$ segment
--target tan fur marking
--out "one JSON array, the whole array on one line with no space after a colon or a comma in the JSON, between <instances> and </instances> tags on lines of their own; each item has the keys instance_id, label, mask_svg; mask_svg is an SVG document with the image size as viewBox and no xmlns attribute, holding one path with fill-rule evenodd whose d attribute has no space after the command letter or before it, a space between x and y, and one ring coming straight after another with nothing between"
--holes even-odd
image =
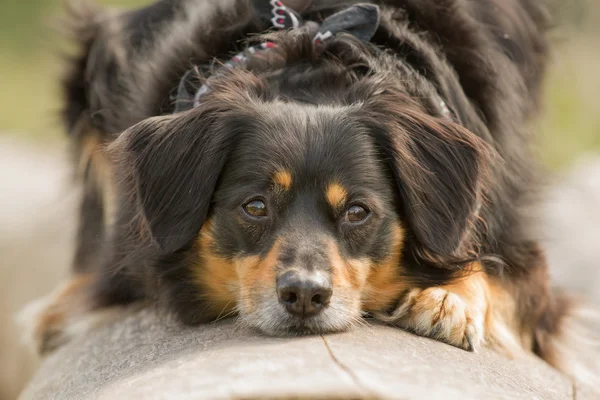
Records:
<instances>
[{"instance_id":1,"label":"tan fur marking","mask_svg":"<svg viewBox=\"0 0 600 400\"><path fill-rule=\"evenodd\" d=\"M239 277L240 285L240 296L244 305L244 309L250 313L254 311L255 303L254 298L258 295L267 292L272 292L275 297L276 272L277 262L281 245L278 239L266 256L262 260L257 256L252 256L235 259L236 270Z\"/></svg>"},{"instance_id":2,"label":"tan fur marking","mask_svg":"<svg viewBox=\"0 0 600 400\"><path fill-rule=\"evenodd\" d=\"M230 260L225 259L215 254L212 250L214 239L212 235L212 221L208 220L202 227L199 238L200 252L203 261L195 270L195 281L200 287L203 294L211 305L211 311L216 314L213 316L226 315L234 310L238 301L243 301L245 312L251 312L255 305L253 298L258 291L263 294L265 290L272 290L275 294L275 271L279 250L279 242L276 242L265 258L261 260L258 256L252 256L237 258Z\"/></svg>"},{"instance_id":3,"label":"tan fur marking","mask_svg":"<svg viewBox=\"0 0 600 400\"><path fill-rule=\"evenodd\" d=\"M84 314L90 310L90 302L85 300L88 293L88 288L92 281L92 274L79 274L72 277L60 291L57 295L53 296L52 302L46 306L35 322L33 333L38 348L37 350L42 354L53 350L61 343L57 343L64 329L68 328L66 325L69 318L75 315Z\"/></svg>"},{"instance_id":4,"label":"tan fur marking","mask_svg":"<svg viewBox=\"0 0 600 400\"><path fill-rule=\"evenodd\" d=\"M484 328L488 342L499 350L503 350L507 355L514 356L525 348L531 348L532 338L530 333L520 333L519 325L514 297L504 289L502 282L497 278L493 278L487 275L479 263L472 263L465 271L465 276L443 288L458 295L465 301L469 308L486 310L484 317Z\"/></svg>"},{"instance_id":5,"label":"tan fur marking","mask_svg":"<svg viewBox=\"0 0 600 400\"><path fill-rule=\"evenodd\" d=\"M388 308L408 287L407 283L402 281L399 269L401 268L401 259L404 237L404 231L399 223L395 228L393 234L393 243L392 250L388 258L382 262L372 266L364 289L362 293L363 309L367 311L379 311Z\"/></svg>"},{"instance_id":6,"label":"tan fur marking","mask_svg":"<svg viewBox=\"0 0 600 400\"><path fill-rule=\"evenodd\" d=\"M212 250L214 242L212 235L212 221L207 220L202 227L199 238L200 246L200 252L202 259L201 263L198 267L194 269L194 278L196 282L202 289L202 294L207 297L213 312L218 314L214 316L223 315L231 311L236 305L236 298L239 287L239 283L234 262L225 259L214 254Z\"/></svg>"},{"instance_id":7,"label":"tan fur marking","mask_svg":"<svg viewBox=\"0 0 600 400\"><path fill-rule=\"evenodd\" d=\"M91 180L96 185L96 189L101 194L103 199L104 219L105 224L108 228L113 225L116 212L116 195L113 180L113 169L104 147L99 137L100 134L94 129L88 126L86 120L81 120L75 129L82 129L86 131L82 143L78 171L84 181L88 181L89 178L83 177L87 170L91 175Z\"/></svg>"},{"instance_id":8,"label":"tan fur marking","mask_svg":"<svg viewBox=\"0 0 600 400\"><path fill-rule=\"evenodd\" d=\"M522 352L523 348L531 348L533 339L532 335L530 331L520 333L517 307L514 296L505 289L501 278L494 278L488 276L486 280L488 285L489 310L486 316L485 326L489 342L496 348L504 351L509 356L514 356Z\"/></svg>"},{"instance_id":9,"label":"tan fur marking","mask_svg":"<svg viewBox=\"0 0 600 400\"><path fill-rule=\"evenodd\" d=\"M328 185L326 192L326 197L327 201L334 209L338 209L342 207L345 203L347 199L347 190L342 186L338 183L335 182Z\"/></svg>"},{"instance_id":10,"label":"tan fur marking","mask_svg":"<svg viewBox=\"0 0 600 400\"><path fill-rule=\"evenodd\" d=\"M333 270L332 279L335 293L336 287L350 287L356 290L362 290L366 281L369 270L369 265L368 261L360 259L344 260L341 256L337 244L333 241L328 242L329 251L329 255Z\"/></svg>"},{"instance_id":11,"label":"tan fur marking","mask_svg":"<svg viewBox=\"0 0 600 400\"><path fill-rule=\"evenodd\" d=\"M463 276L451 283L442 287L457 294L466 299L471 299L474 301L485 301L487 296L488 298L489 288L487 277L479 263L473 263L464 270Z\"/></svg>"},{"instance_id":12,"label":"tan fur marking","mask_svg":"<svg viewBox=\"0 0 600 400\"><path fill-rule=\"evenodd\" d=\"M290 172L286 170L278 170L273 176L273 183L277 186L286 190L289 190L292 184L292 176Z\"/></svg>"}]
</instances>

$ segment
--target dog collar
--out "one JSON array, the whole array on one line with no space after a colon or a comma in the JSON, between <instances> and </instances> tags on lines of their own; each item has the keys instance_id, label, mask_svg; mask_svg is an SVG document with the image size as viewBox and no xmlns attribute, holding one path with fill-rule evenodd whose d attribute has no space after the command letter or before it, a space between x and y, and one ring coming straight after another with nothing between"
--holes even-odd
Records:
<instances>
[{"instance_id":1,"label":"dog collar","mask_svg":"<svg viewBox=\"0 0 600 400\"><path fill-rule=\"evenodd\" d=\"M313 38L314 45L319 46L335 38L337 34L344 32L352 35L365 42L369 42L379 27L379 6L372 4L362 3L351 6L328 17L320 24L317 32ZM260 44L248 47L224 63L207 79L202 84L200 79L202 75L198 66L195 66L184 74L178 86L175 98L175 114L198 106L202 96L210 91L211 80L217 77L227 70L244 65L249 57L258 53L278 47L276 43L267 41ZM269 22L272 29L277 30L297 29L306 23L299 13L286 6L279 0L270 0L266 2L258 0L257 11L260 18ZM437 104L443 116L449 120L458 121L456 114L451 110L441 96L437 95Z\"/></svg>"},{"instance_id":2,"label":"dog collar","mask_svg":"<svg viewBox=\"0 0 600 400\"><path fill-rule=\"evenodd\" d=\"M369 41L375 33L379 25L379 7L372 4L357 4L332 15L327 18L320 24L318 32L314 36L313 40L316 45L320 45L332 39L341 32L349 33L364 41ZM203 95L210 91L211 80L220 75L226 70L239 66L243 66L249 57L260 52L278 47L275 43L268 41L254 46L250 46L221 65L204 83L200 84L200 72L199 67L195 66L184 74L178 86L175 101L175 114L198 106ZM269 21L272 29L277 30L295 29L306 24L299 13L286 6L279 0L270 0L267 4L269 9L257 7L259 16Z\"/></svg>"}]
</instances>

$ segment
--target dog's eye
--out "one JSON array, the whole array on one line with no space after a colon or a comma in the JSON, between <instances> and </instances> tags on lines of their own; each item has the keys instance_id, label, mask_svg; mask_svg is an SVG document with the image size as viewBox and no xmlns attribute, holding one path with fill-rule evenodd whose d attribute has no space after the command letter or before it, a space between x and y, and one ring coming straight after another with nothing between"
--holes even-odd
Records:
<instances>
[{"instance_id":1,"label":"dog's eye","mask_svg":"<svg viewBox=\"0 0 600 400\"><path fill-rule=\"evenodd\" d=\"M244 211L249 215L253 217L263 217L267 216L267 208L265 203L261 200L256 199L250 201L243 206Z\"/></svg>"},{"instance_id":2,"label":"dog's eye","mask_svg":"<svg viewBox=\"0 0 600 400\"><path fill-rule=\"evenodd\" d=\"M346 220L352 223L356 223L364 221L369 215L369 210L364 207L356 204L349 207L346 212Z\"/></svg>"}]
</instances>

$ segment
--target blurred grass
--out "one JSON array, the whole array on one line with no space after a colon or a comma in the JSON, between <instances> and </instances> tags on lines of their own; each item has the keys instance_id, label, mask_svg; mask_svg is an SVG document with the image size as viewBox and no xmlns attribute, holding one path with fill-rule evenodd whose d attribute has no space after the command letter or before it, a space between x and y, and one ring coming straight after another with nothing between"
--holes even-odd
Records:
<instances>
[{"instance_id":1,"label":"blurred grass","mask_svg":"<svg viewBox=\"0 0 600 400\"><path fill-rule=\"evenodd\" d=\"M64 50L65 44L60 36L50 27L58 21L63 0L22 0L18 3L13 0L0 0L0 79L2 83L0 93L0 134L8 134L27 139L45 142L54 142L65 137L58 114L61 107L60 79L62 62L59 51ZM131 7L149 2L149 0L99 0L98 3L110 6Z\"/></svg>"},{"instance_id":2,"label":"blurred grass","mask_svg":"<svg viewBox=\"0 0 600 400\"><path fill-rule=\"evenodd\" d=\"M544 163L554 169L565 167L584 153L600 151L600 35L587 33L571 32L566 40L556 45L553 56L553 61L545 88L545 109L538 129L539 155Z\"/></svg>"},{"instance_id":3,"label":"blurred grass","mask_svg":"<svg viewBox=\"0 0 600 400\"><path fill-rule=\"evenodd\" d=\"M539 141L538 152L542 161L552 169L560 169L568 165L584 153L600 149L600 0L572 0L560 4L561 26L556 33L556 44L553 64L547 80L545 100L545 112L538 126ZM60 94L58 83L61 62L55 51L62 46L61 39L48 28L51 18L57 14L61 4L60 0L22 0L18 3L6 4L11 0L3 0L0 6L0 75L2 83L0 93L0 131L32 140L46 142L54 142L64 137L58 116L60 105ZM146 3L150 0L101 0L100 3L108 5L132 6Z\"/></svg>"}]
</instances>

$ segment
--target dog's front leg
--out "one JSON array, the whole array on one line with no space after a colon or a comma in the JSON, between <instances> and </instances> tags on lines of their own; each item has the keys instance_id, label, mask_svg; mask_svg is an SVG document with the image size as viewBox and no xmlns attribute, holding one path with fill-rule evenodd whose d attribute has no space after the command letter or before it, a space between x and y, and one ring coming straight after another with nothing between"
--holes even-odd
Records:
<instances>
[{"instance_id":1,"label":"dog's front leg","mask_svg":"<svg viewBox=\"0 0 600 400\"><path fill-rule=\"evenodd\" d=\"M469 351L473 351L486 341L486 323L490 309L490 288L488 278L484 271L470 271L463 276L446 285L436 286L423 289L415 288L407 290L396 309L388 315L381 316L381 319L421 335L439 340Z\"/></svg>"},{"instance_id":2,"label":"dog's front leg","mask_svg":"<svg viewBox=\"0 0 600 400\"><path fill-rule=\"evenodd\" d=\"M73 276L53 293L29 305L20 315L20 321L26 329L26 338L33 349L40 355L48 354L75 338L84 336L95 327L123 316L123 307L101 307L94 290L96 282L97 275L92 273L80 273Z\"/></svg>"}]
</instances>

